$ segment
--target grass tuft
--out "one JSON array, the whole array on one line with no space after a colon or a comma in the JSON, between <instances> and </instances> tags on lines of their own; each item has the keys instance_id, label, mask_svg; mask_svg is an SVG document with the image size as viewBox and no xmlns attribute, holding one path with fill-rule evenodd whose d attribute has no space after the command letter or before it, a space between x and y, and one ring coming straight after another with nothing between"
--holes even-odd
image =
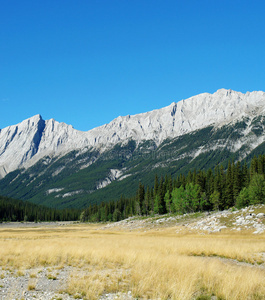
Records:
<instances>
[{"instance_id":1,"label":"grass tuft","mask_svg":"<svg viewBox=\"0 0 265 300\"><path fill-rule=\"evenodd\" d=\"M36 286L35 284L31 283L29 284L28 285L28 291L35 290Z\"/></svg>"}]
</instances>

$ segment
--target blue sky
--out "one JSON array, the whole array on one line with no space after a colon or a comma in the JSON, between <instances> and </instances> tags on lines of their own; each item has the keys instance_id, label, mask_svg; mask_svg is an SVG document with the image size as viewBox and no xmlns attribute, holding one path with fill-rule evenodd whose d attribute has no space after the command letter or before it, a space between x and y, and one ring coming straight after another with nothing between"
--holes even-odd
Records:
<instances>
[{"instance_id":1,"label":"blue sky","mask_svg":"<svg viewBox=\"0 0 265 300\"><path fill-rule=\"evenodd\" d=\"M85 131L109 122L119 115L137 114L159 108L203 92L213 93L220 88L225 88L243 92L257 90L265 90L265 1L209 0L185 1L155 0L0 0L0 128L15 124L36 114L41 114L44 119L53 118L58 121L73 125L76 129Z\"/></svg>"}]
</instances>

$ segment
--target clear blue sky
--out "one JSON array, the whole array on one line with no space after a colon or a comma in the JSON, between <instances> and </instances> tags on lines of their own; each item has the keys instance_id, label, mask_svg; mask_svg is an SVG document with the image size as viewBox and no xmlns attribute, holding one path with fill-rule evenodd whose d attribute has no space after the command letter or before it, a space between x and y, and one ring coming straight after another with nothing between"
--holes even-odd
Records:
<instances>
[{"instance_id":1,"label":"clear blue sky","mask_svg":"<svg viewBox=\"0 0 265 300\"><path fill-rule=\"evenodd\" d=\"M88 130L109 122L117 116L140 113L159 108L203 92L213 93L220 88L225 88L243 92L257 90L265 90L265 1L209 0L183 1L167 0L0 0L0 128L15 124L36 114L41 114L44 119L54 118L58 121L73 125L78 130Z\"/></svg>"}]
</instances>

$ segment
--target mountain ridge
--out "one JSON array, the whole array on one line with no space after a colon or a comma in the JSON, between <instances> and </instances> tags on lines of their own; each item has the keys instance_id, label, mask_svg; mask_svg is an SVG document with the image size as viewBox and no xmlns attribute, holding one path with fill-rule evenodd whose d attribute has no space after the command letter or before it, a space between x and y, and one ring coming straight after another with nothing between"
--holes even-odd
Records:
<instances>
[{"instance_id":1,"label":"mountain ridge","mask_svg":"<svg viewBox=\"0 0 265 300\"><path fill-rule=\"evenodd\" d=\"M119 116L109 123L95 128L88 131L80 131L73 128L73 126L58 122L53 119L43 120L40 114L34 116L25 120L18 124L9 126L0 131L0 178L6 176L6 174L19 168L27 168L33 165L46 155L51 157L64 155L73 150L80 149L96 149L102 153L119 143L125 143L130 139L134 140L138 144L144 141L153 140L158 147L166 138L175 138L182 135L211 125L218 126L232 122L244 117L255 117L256 114L264 114L265 110L265 93L261 91L247 92L246 94L224 89L219 89L214 94L204 93L176 102L172 102L169 106L136 115Z\"/></svg>"},{"instance_id":2,"label":"mountain ridge","mask_svg":"<svg viewBox=\"0 0 265 300\"><path fill-rule=\"evenodd\" d=\"M222 164L225 170L231 160L236 162L244 159L248 164L253 156L265 153L265 97L264 92L253 92L244 94L230 90L222 89L213 94L205 93L177 102L158 110L132 116L118 117L111 122L86 132L76 130L70 125L58 122L53 119L44 121L41 116L37 115L18 124L3 129L0 134L0 171L3 175L0 181L0 194L17 199L25 200L55 208L83 208L92 204L117 200L123 195L127 197L134 196L140 182L149 187L153 183L155 176L160 177L170 175L175 178L181 174L186 174L191 170L208 170L213 168L218 164Z\"/></svg>"}]
</instances>

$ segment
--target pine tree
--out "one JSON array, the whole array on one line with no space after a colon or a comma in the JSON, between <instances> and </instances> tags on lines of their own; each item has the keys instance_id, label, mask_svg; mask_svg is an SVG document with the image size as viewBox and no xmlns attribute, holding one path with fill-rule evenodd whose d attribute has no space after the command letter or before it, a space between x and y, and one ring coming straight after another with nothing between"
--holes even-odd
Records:
<instances>
[{"instance_id":1,"label":"pine tree","mask_svg":"<svg viewBox=\"0 0 265 300\"><path fill-rule=\"evenodd\" d=\"M236 199L240 192L242 188L241 177L242 179L241 165L239 161L238 161L235 167L235 165L234 165L232 170L233 174L233 198Z\"/></svg>"},{"instance_id":2,"label":"pine tree","mask_svg":"<svg viewBox=\"0 0 265 300\"><path fill-rule=\"evenodd\" d=\"M166 206L164 198L165 196L166 191L164 182L164 178L162 177L161 176L159 187L158 194L161 207L160 213L165 213L166 211Z\"/></svg>"},{"instance_id":3,"label":"pine tree","mask_svg":"<svg viewBox=\"0 0 265 300\"><path fill-rule=\"evenodd\" d=\"M226 188L225 192L226 200L225 207L228 208L234 205L233 187L233 180L232 165L230 161L229 160L228 167L226 175Z\"/></svg>"},{"instance_id":4,"label":"pine tree","mask_svg":"<svg viewBox=\"0 0 265 300\"><path fill-rule=\"evenodd\" d=\"M178 174L176 181L175 179L173 188L179 188L181 186L185 186L187 181L185 177L185 175L181 174L179 176Z\"/></svg>"},{"instance_id":5,"label":"pine tree","mask_svg":"<svg viewBox=\"0 0 265 300\"><path fill-rule=\"evenodd\" d=\"M251 161L250 168L250 177L251 179L253 175L257 173L258 173L258 159L255 155Z\"/></svg>"},{"instance_id":6,"label":"pine tree","mask_svg":"<svg viewBox=\"0 0 265 300\"><path fill-rule=\"evenodd\" d=\"M185 182L189 183L193 183L193 172L192 174L191 169L188 173L187 177L187 181Z\"/></svg>"},{"instance_id":7,"label":"pine tree","mask_svg":"<svg viewBox=\"0 0 265 300\"><path fill-rule=\"evenodd\" d=\"M220 168L218 164L215 168L214 173L214 191L216 191L220 194L222 188L221 181L221 177Z\"/></svg>"},{"instance_id":8,"label":"pine tree","mask_svg":"<svg viewBox=\"0 0 265 300\"><path fill-rule=\"evenodd\" d=\"M207 172L206 177L206 194L208 198L209 198L212 193L213 193L214 189L214 178L213 173L211 169L210 168Z\"/></svg>"},{"instance_id":9,"label":"pine tree","mask_svg":"<svg viewBox=\"0 0 265 300\"><path fill-rule=\"evenodd\" d=\"M172 176L170 175L169 177L167 189L170 193L172 192L173 188Z\"/></svg>"},{"instance_id":10,"label":"pine tree","mask_svg":"<svg viewBox=\"0 0 265 300\"><path fill-rule=\"evenodd\" d=\"M220 194L219 192L215 190L211 195L210 197L210 201L212 205L214 210L219 210L220 208Z\"/></svg>"},{"instance_id":11,"label":"pine tree","mask_svg":"<svg viewBox=\"0 0 265 300\"><path fill-rule=\"evenodd\" d=\"M154 195L155 197L158 193L159 186L158 177L156 173L155 177L154 188Z\"/></svg>"},{"instance_id":12,"label":"pine tree","mask_svg":"<svg viewBox=\"0 0 265 300\"><path fill-rule=\"evenodd\" d=\"M165 195L166 211L167 213L171 213L172 211L172 205L171 196L171 192L168 190Z\"/></svg>"},{"instance_id":13,"label":"pine tree","mask_svg":"<svg viewBox=\"0 0 265 300\"><path fill-rule=\"evenodd\" d=\"M195 183L199 185L201 189L202 192L205 192L206 190L206 175L204 171L200 170L196 175Z\"/></svg>"},{"instance_id":14,"label":"pine tree","mask_svg":"<svg viewBox=\"0 0 265 300\"><path fill-rule=\"evenodd\" d=\"M242 188L244 187L248 187L249 185L250 179L250 175L249 170L247 166L246 162L245 160L242 170L242 179L241 177L242 183Z\"/></svg>"},{"instance_id":15,"label":"pine tree","mask_svg":"<svg viewBox=\"0 0 265 300\"><path fill-rule=\"evenodd\" d=\"M145 192L144 185L143 186L141 182L139 182L139 185L137 195L137 200L139 207L140 210L139 213L141 216L143 209L143 204L145 196Z\"/></svg>"},{"instance_id":16,"label":"pine tree","mask_svg":"<svg viewBox=\"0 0 265 300\"><path fill-rule=\"evenodd\" d=\"M251 179L250 184L248 189L249 193L250 204L254 205L257 204L264 204L265 202L265 186L264 175L258 174L254 174Z\"/></svg>"},{"instance_id":17,"label":"pine tree","mask_svg":"<svg viewBox=\"0 0 265 300\"><path fill-rule=\"evenodd\" d=\"M223 165L220 165L220 190L218 190L219 194L220 194L220 198L219 209L221 210L225 208L226 202L226 174L225 174Z\"/></svg>"},{"instance_id":18,"label":"pine tree","mask_svg":"<svg viewBox=\"0 0 265 300\"><path fill-rule=\"evenodd\" d=\"M142 210L142 214L147 215L149 214L150 209L149 204L150 206L151 196L150 190L148 185L147 188L147 189L145 194L143 206Z\"/></svg>"},{"instance_id":19,"label":"pine tree","mask_svg":"<svg viewBox=\"0 0 265 300\"><path fill-rule=\"evenodd\" d=\"M163 213L163 209L159 195L156 195L154 201L154 213L157 214L161 214Z\"/></svg>"},{"instance_id":20,"label":"pine tree","mask_svg":"<svg viewBox=\"0 0 265 300\"><path fill-rule=\"evenodd\" d=\"M259 174L263 175L264 173L264 155L259 155L258 159L257 172Z\"/></svg>"},{"instance_id":21,"label":"pine tree","mask_svg":"<svg viewBox=\"0 0 265 300\"><path fill-rule=\"evenodd\" d=\"M152 214L154 211L154 198L155 198L154 194L154 190L152 187L150 193L150 198L149 209Z\"/></svg>"}]
</instances>

